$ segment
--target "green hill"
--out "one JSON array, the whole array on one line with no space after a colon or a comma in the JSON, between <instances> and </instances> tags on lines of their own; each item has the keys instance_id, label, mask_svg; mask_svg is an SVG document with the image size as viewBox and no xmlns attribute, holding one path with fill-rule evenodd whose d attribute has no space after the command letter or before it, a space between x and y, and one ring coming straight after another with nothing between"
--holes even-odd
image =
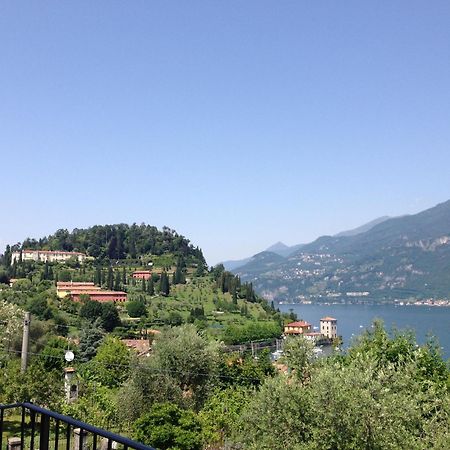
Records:
<instances>
[{"instance_id":1,"label":"green hill","mask_svg":"<svg viewBox=\"0 0 450 450\"><path fill-rule=\"evenodd\" d=\"M164 226L161 230L154 226L143 224L139 225L115 224L113 225L96 225L86 229L74 229L71 233L66 229L60 229L53 234L39 239L27 238L20 244L11 247L11 250L21 250L25 249L48 250L76 251L85 253L98 260L112 260L137 259L144 255L161 255L169 253L196 261L201 264L206 264L201 250L191 244L189 240L172 229Z\"/></svg>"}]
</instances>

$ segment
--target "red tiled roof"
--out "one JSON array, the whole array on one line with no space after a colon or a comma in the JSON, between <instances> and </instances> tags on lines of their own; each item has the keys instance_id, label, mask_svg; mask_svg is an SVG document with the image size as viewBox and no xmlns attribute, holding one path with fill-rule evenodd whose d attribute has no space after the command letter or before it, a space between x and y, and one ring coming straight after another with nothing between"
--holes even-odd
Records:
<instances>
[{"instance_id":1,"label":"red tiled roof","mask_svg":"<svg viewBox=\"0 0 450 450\"><path fill-rule=\"evenodd\" d=\"M153 272L144 270L137 270L139 271L134 271L133 274L150 274Z\"/></svg>"},{"instance_id":2,"label":"red tiled roof","mask_svg":"<svg viewBox=\"0 0 450 450\"><path fill-rule=\"evenodd\" d=\"M328 317L325 317L319 320L322 321L336 321L337 319L327 316Z\"/></svg>"},{"instance_id":3,"label":"red tiled roof","mask_svg":"<svg viewBox=\"0 0 450 450\"><path fill-rule=\"evenodd\" d=\"M311 324L305 321L296 321L298 322L287 323L289 324L285 325L287 327L310 327L311 325Z\"/></svg>"}]
</instances>

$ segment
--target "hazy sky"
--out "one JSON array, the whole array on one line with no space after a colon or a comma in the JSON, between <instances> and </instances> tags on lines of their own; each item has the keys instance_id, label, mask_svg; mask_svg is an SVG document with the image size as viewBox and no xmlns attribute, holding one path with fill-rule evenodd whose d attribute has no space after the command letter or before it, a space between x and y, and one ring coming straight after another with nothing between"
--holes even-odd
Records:
<instances>
[{"instance_id":1,"label":"hazy sky","mask_svg":"<svg viewBox=\"0 0 450 450\"><path fill-rule=\"evenodd\" d=\"M450 1L298 1L196 1L5 1L0 1L0 138L2 203L0 217L0 248L28 237L40 237L61 228L85 227L96 224L144 222L174 228L202 248L209 263L252 255L279 240L291 245L360 225L381 215L397 215L419 211L450 198Z\"/></svg>"}]
</instances>

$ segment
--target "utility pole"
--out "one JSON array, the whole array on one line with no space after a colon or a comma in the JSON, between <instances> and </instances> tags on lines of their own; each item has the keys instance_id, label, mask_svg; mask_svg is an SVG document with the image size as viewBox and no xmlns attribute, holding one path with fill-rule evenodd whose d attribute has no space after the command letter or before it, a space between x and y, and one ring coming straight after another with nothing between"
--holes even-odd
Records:
<instances>
[{"instance_id":1,"label":"utility pole","mask_svg":"<svg viewBox=\"0 0 450 450\"><path fill-rule=\"evenodd\" d=\"M24 316L23 329L22 349L21 354L21 372L23 373L26 371L28 362L28 352L29 336L31 317L29 312L25 312Z\"/></svg>"}]
</instances>

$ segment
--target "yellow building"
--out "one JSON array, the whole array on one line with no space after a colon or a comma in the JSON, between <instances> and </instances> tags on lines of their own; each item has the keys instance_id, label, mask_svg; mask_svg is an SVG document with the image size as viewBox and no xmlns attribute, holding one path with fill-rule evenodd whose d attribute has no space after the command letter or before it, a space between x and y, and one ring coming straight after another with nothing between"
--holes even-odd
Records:
<instances>
[{"instance_id":1,"label":"yellow building","mask_svg":"<svg viewBox=\"0 0 450 450\"><path fill-rule=\"evenodd\" d=\"M284 334L287 335L302 335L310 332L311 330L311 326L312 325L307 322L303 321L299 321L295 322L292 322L285 325L284 330Z\"/></svg>"}]
</instances>

